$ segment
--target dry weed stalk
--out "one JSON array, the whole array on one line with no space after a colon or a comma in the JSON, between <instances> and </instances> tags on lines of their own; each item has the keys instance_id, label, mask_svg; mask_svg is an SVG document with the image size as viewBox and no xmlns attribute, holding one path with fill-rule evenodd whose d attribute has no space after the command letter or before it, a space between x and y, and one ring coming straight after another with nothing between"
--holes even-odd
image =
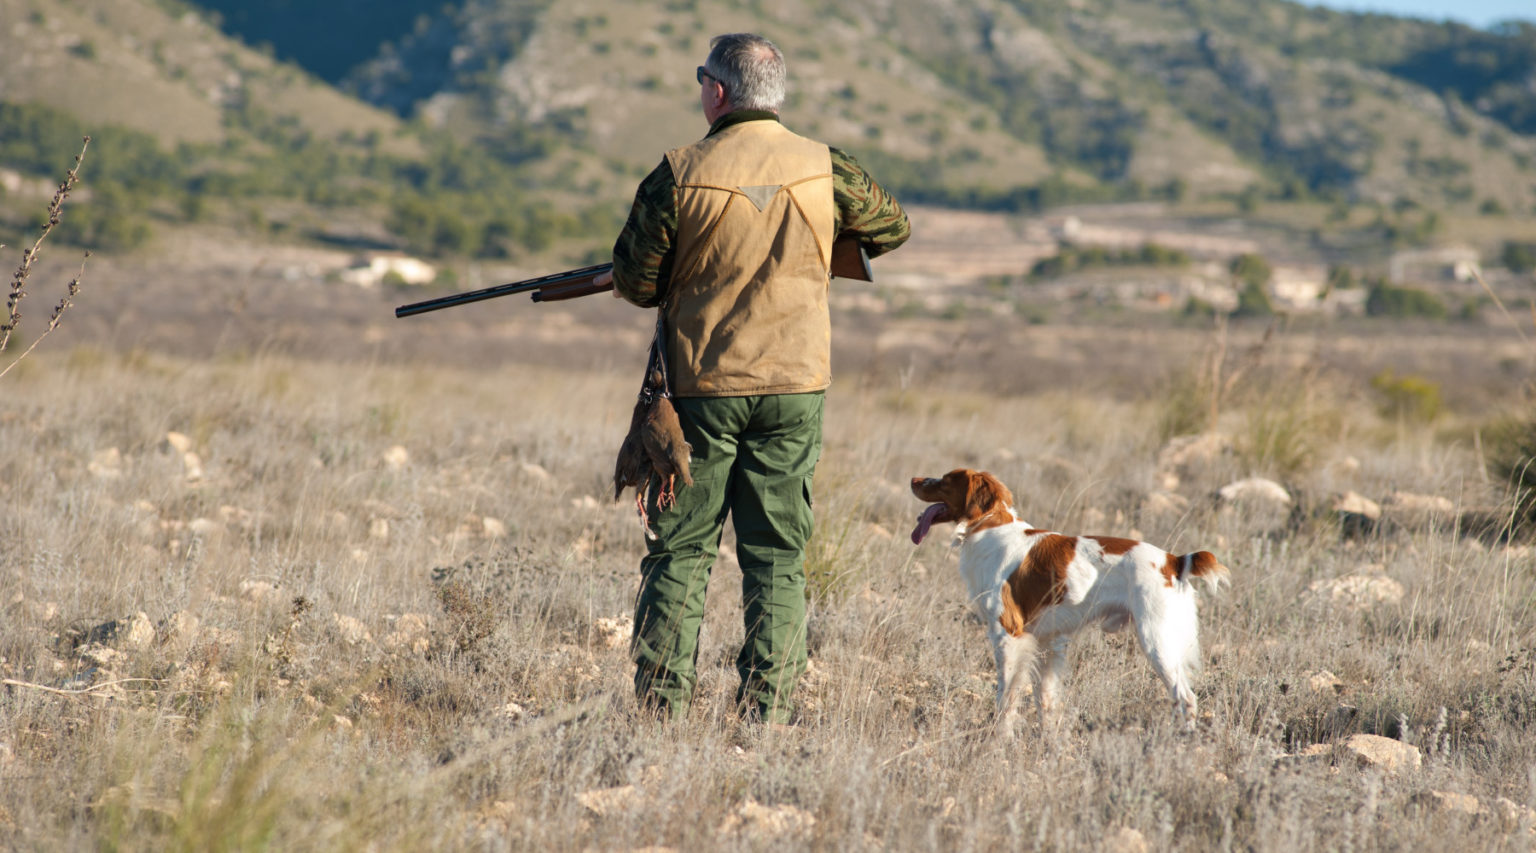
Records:
<instances>
[{"instance_id":1,"label":"dry weed stalk","mask_svg":"<svg viewBox=\"0 0 1536 853\"><path fill-rule=\"evenodd\" d=\"M65 178L59 185L49 205L47 218L32 246L23 251L21 263L14 273L7 301L7 319L0 326L0 353L6 349L21 317L20 304L27 294L26 287L31 270L39 254L42 245L60 221L64 203L78 180L78 172L91 139L87 135L83 140L81 152L74 157L74 166L67 171ZM44 338L58 327L64 313L73 303L74 297L78 294L84 271L84 259L80 271L68 284L66 294L54 308L45 330L18 356L0 371L2 377L29 355Z\"/></svg>"},{"instance_id":2,"label":"dry weed stalk","mask_svg":"<svg viewBox=\"0 0 1536 853\"><path fill-rule=\"evenodd\" d=\"M1519 323L1510 313L1503 302L1482 277L1479 270L1474 266L1472 270L1473 275L1481 287L1489 296L1495 305L1519 335L1523 342L1530 344L1530 340ZM1531 305L1533 325L1536 325L1536 305Z\"/></svg>"},{"instance_id":3,"label":"dry weed stalk","mask_svg":"<svg viewBox=\"0 0 1536 853\"><path fill-rule=\"evenodd\" d=\"M1222 373L1227 361L1228 347L1228 324L1226 316L1218 315L1216 325L1216 335L1210 359L1210 396L1208 410L1208 429L1216 429L1223 401L1239 381L1261 363L1263 355L1274 335L1277 325L1276 321L1270 323L1260 340L1247 350L1242 361L1223 379Z\"/></svg>"}]
</instances>

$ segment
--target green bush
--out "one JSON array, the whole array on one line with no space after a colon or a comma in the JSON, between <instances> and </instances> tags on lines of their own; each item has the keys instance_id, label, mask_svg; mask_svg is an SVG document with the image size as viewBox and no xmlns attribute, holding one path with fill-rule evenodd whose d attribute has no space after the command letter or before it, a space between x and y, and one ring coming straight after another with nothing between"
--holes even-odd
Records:
<instances>
[{"instance_id":1,"label":"green bush","mask_svg":"<svg viewBox=\"0 0 1536 853\"><path fill-rule=\"evenodd\" d=\"M1251 253L1246 253L1235 257L1229 266L1230 272L1242 283L1262 286L1267 285L1272 275L1272 268L1263 256Z\"/></svg>"},{"instance_id":2,"label":"green bush","mask_svg":"<svg viewBox=\"0 0 1536 853\"><path fill-rule=\"evenodd\" d=\"M1505 241L1501 255L1501 262L1507 269L1518 274L1528 273L1536 269L1536 243L1511 241Z\"/></svg>"},{"instance_id":3,"label":"green bush","mask_svg":"<svg viewBox=\"0 0 1536 853\"><path fill-rule=\"evenodd\" d=\"M1266 289L1263 285L1250 281L1241 288L1238 297L1238 304L1232 315L1237 317L1265 317L1273 315L1274 311Z\"/></svg>"},{"instance_id":4,"label":"green bush","mask_svg":"<svg viewBox=\"0 0 1536 853\"><path fill-rule=\"evenodd\" d=\"M1439 384L1417 375L1397 376L1390 369L1379 372L1369 382L1381 399L1381 411L1386 417L1424 423L1434 420L1441 410L1442 402Z\"/></svg>"},{"instance_id":5,"label":"green bush","mask_svg":"<svg viewBox=\"0 0 1536 853\"><path fill-rule=\"evenodd\" d=\"M1522 412L1504 417L1490 424L1482 433L1490 472L1509 486L1517 520L1527 525L1536 520L1536 412L1528 406Z\"/></svg>"},{"instance_id":6,"label":"green bush","mask_svg":"<svg viewBox=\"0 0 1536 853\"><path fill-rule=\"evenodd\" d=\"M1380 282L1371 287L1365 305L1366 316L1379 317L1444 319L1448 313L1446 306L1440 298L1424 290L1394 286Z\"/></svg>"},{"instance_id":7,"label":"green bush","mask_svg":"<svg viewBox=\"0 0 1536 853\"><path fill-rule=\"evenodd\" d=\"M1190 257L1181 250L1167 247L1154 243L1146 243L1135 249L1115 250L1097 246L1079 247L1065 243L1057 254L1040 260L1033 265L1029 276L1036 279L1056 277L1084 269L1127 266L1178 267L1188 266Z\"/></svg>"}]
</instances>

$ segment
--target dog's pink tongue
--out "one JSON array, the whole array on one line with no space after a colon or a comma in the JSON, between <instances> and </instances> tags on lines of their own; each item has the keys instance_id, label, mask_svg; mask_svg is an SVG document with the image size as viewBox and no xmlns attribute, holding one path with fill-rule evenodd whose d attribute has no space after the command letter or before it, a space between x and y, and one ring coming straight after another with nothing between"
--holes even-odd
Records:
<instances>
[{"instance_id":1,"label":"dog's pink tongue","mask_svg":"<svg viewBox=\"0 0 1536 853\"><path fill-rule=\"evenodd\" d=\"M945 504L940 503L928 506L918 519L917 524L911 534L911 539L914 545L920 544L927 535L934 520L945 508Z\"/></svg>"}]
</instances>

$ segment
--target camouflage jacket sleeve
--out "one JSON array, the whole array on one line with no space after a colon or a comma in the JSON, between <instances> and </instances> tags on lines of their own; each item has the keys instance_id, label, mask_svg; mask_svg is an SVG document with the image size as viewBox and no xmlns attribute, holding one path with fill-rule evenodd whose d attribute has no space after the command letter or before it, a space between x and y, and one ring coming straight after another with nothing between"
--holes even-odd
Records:
<instances>
[{"instance_id":1,"label":"camouflage jacket sleeve","mask_svg":"<svg viewBox=\"0 0 1536 853\"><path fill-rule=\"evenodd\" d=\"M871 258L893 250L904 243L911 234L907 216L898 201L881 188L852 156L836 148L831 148L835 201L838 213L838 230L840 235L849 234L856 235Z\"/></svg>"},{"instance_id":2,"label":"camouflage jacket sleeve","mask_svg":"<svg viewBox=\"0 0 1536 853\"><path fill-rule=\"evenodd\" d=\"M656 307L669 279L673 260L678 219L677 187L669 163L664 159L638 186L628 219L613 248L614 287L623 298L642 307Z\"/></svg>"}]
</instances>

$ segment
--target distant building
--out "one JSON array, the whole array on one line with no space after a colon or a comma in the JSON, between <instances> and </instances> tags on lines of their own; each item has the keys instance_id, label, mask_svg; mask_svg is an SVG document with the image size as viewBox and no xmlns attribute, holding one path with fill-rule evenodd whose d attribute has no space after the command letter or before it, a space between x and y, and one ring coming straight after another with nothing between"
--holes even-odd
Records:
<instances>
[{"instance_id":1,"label":"distant building","mask_svg":"<svg viewBox=\"0 0 1536 853\"><path fill-rule=\"evenodd\" d=\"M340 280L364 287L374 287L393 277L408 285L430 284L438 276L435 267L416 258L399 253L380 253L358 257L347 269L340 273Z\"/></svg>"},{"instance_id":2,"label":"distant building","mask_svg":"<svg viewBox=\"0 0 1536 853\"><path fill-rule=\"evenodd\" d=\"M1316 311L1322 308L1321 300L1325 291L1327 272L1325 268L1313 266L1276 266L1273 270L1270 281L1271 294L1276 307L1302 311Z\"/></svg>"},{"instance_id":3,"label":"distant building","mask_svg":"<svg viewBox=\"0 0 1536 853\"><path fill-rule=\"evenodd\" d=\"M1460 282L1472 282L1481 272L1479 251L1467 246L1451 246L1433 249L1404 251L1393 254L1389 264L1388 276L1391 283L1400 284L1413 282L1428 283L1451 281Z\"/></svg>"}]
</instances>

